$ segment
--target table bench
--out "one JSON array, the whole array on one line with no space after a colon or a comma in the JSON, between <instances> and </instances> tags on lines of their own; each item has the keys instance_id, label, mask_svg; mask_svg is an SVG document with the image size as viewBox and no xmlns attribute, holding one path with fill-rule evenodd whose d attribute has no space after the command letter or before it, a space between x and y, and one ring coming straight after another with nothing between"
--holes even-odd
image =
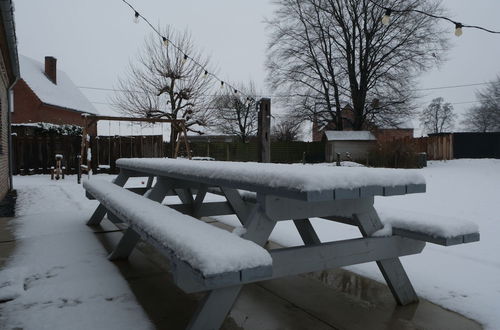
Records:
<instances>
[{"instance_id":1,"label":"table bench","mask_svg":"<svg viewBox=\"0 0 500 330\"><path fill-rule=\"evenodd\" d=\"M208 291L189 325L190 329L218 329L237 297L243 284L373 261L377 263L397 303L402 306L419 300L398 257L421 253L427 241L442 243L465 243L479 240L478 232L467 232L459 238L448 237L443 241L424 232L413 231L394 225L390 233L377 237L384 225L374 207L374 196L389 196L425 192L425 181L417 172L405 170L354 168L335 168L318 166L194 161L166 159L121 159L116 162L121 171L113 183L94 183L95 178L85 184L88 196L99 200L100 204L88 221L88 225L98 225L106 214L112 222L127 222L130 226L110 258L126 257L140 237L153 245L174 261L173 273L177 285L187 292ZM262 247L251 253L262 257L261 263L253 264L246 261L228 274L204 272L198 263L188 263L187 258L178 254L179 247L171 242L158 239L171 230L169 222L175 223L172 233L192 232L193 238L185 241L182 249L197 250L196 238L205 240L209 247L220 233L204 237L199 231L211 226L193 218L236 214L245 230L240 239L232 233L230 247L251 240L253 248L265 245L277 221L292 220L305 245L264 251L271 257L271 263L264 262ZM363 237L330 242L321 242L309 220L312 216L357 226ZM149 177L147 188L130 191L122 188L130 177ZM207 191L217 191L226 198L226 202L204 202ZM160 204L168 194L178 196L182 204L164 206ZM217 260L220 249L216 249L214 253L204 257L206 261ZM189 226L179 225L185 221Z\"/></svg>"}]
</instances>

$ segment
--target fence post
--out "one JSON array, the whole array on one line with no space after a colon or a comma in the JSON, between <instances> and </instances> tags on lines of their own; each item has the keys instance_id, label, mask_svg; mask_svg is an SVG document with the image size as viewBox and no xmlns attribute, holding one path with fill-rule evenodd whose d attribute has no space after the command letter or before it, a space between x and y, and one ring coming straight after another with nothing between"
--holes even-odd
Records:
<instances>
[{"instance_id":1,"label":"fence post","mask_svg":"<svg viewBox=\"0 0 500 330\"><path fill-rule=\"evenodd\" d=\"M77 155L78 170L77 175L77 183L80 184L81 182L81 155Z\"/></svg>"},{"instance_id":2,"label":"fence post","mask_svg":"<svg viewBox=\"0 0 500 330\"><path fill-rule=\"evenodd\" d=\"M258 138L259 142L258 146L259 162L268 163L271 161L270 148L270 139L271 105L271 100L268 98L263 98L257 103L259 104L258 121Z\"/></svg>"}]
</instances>

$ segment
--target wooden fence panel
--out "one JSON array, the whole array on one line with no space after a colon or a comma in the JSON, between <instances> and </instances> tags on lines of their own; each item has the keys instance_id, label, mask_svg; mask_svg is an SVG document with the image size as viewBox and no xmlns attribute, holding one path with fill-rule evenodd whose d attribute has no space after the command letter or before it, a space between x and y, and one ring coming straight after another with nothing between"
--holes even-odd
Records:
<instances>
[{"instance_id":1,"label":"wooden fence panel","mask_svg":"<svg viewBox=\"0 0 500 330\"><path fill-rule=\"evenodd\" d=\"M230 161L245 161L258 162L258 150L257 143L253 142L248 143L214 142L210 143L204 142L192 142L190 146L193 156L204 157L211 157L217 160ZM271 161L275 163L291 163L302 162L303 158L308 162L324 162L325 145L321 142L310 142L294 141L292 142L271 142Z\"/></svg>"},{"instance_id":2,"label":"wooden fence panel","mask_svg":"<svg viewBox=\"0 0 500 330\"><path fill-rule=\"evenodd\" d=\"M427 137L417 138L413 139L414 147L417 152L427 152L427 160L449 160L453 159L453 134L438 134L434 135L431 135Z\"/></svg>"},{"instance_id":3,"label":"wooden fence panel","mask_svg":"<svg viewBox=\"0 0 500 330\"><path fill-rule=\"evenodd\" d=\"M55 154L63 154L63 164L66 168L66 173L77 174L78 166L78 157L80 154L81 136L67 136L47 135L41 136L27 135L23 136L18 134L12 136L13 154L13 174L49 174L52 166L55 166ZM94 172L100 164L104 168L109 168L112 173L116 171L115 163L117 159L122 158L139 157L164 157L164 149L163 140L161 135L154 136L112 137L102 136L94 138L91 142L92 162Z\"/></svg>"}]
</instances>

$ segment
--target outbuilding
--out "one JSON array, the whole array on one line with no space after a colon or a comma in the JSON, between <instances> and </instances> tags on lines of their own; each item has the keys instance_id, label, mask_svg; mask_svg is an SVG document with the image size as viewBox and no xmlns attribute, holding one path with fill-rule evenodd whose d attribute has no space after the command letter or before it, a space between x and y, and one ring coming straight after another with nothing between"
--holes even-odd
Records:
<instances>
[{"instance_id":1,"label":"outbuilding","mask_svg":"<svg viewBox=\"0 0 500 330\"><path fill-rule=\"evenodd\" d=\"M337 160L337 154L339 155L341 160L366 161L368 154L376 145L376 137L369 131L334 131L330 130L324 132L323 140L325 143L325 158L327 162L332 162Z\"/></svg>"}]
</instances>

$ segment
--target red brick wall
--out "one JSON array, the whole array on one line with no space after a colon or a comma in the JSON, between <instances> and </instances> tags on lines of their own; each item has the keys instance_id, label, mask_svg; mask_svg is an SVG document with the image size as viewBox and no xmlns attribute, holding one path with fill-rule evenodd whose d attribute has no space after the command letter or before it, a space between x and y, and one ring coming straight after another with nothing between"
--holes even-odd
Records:
<instances>
[{"instance_id":1,"label":"red brick wall","mask_svg":"<svg viewBox=\"0 0 500 330\"><path fill-rule=\"evenodd\" d=\"M54 106L49 105L42 103L36 95L26 83L21 78L14 87L14 111L12 114L12 123L32 123L43 122L55 124L69 124L81 126L83 125L83 119L80 112ZM97 132L92 131L90 135L96 135Z\"/></svg>"},{"instance_id":2,"label":"red brick wall","mask_svg":"<svg viewBox=\"0 0 500 330\"><path fill-rule=\"evenodd\" d=\"M6 194L11 188L10 184L9 163L9 148L8 141L9 137L8 122L8 87L1 78L2 83L0 85L0 129L0 142L1 146L0 161L0 200L3 200Z\"/></svg>"},{"instance_id":3,"label":"red brick wall","mask_svg":"<svg viewBox=\"0 0 500 330\"><path fill-rule=\"evenodd\" d=\"M400 139L409 138L413 138L414 129L378 129L373 132L376 137L378 142L385 142Z\"/></svg>"}]
</instances>

